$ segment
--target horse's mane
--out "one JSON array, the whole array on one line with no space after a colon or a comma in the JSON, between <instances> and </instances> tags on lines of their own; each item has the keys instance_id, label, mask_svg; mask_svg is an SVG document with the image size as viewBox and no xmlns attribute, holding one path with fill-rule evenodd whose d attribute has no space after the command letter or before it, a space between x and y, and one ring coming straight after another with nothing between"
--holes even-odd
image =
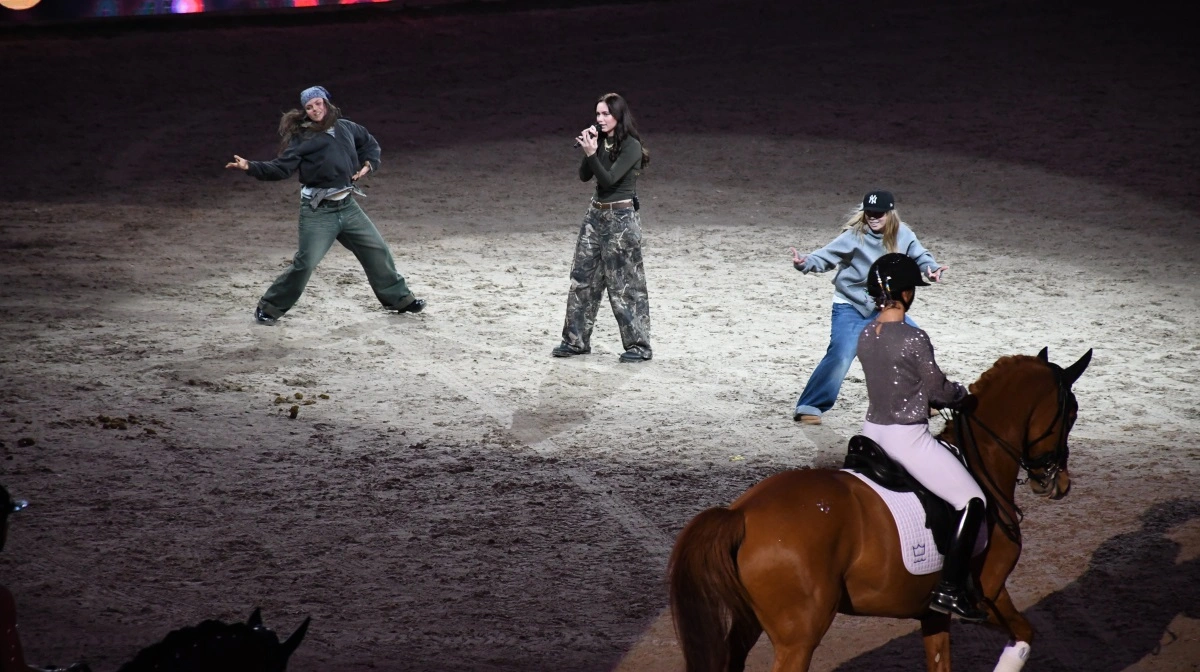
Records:
<instances>
[{"instance_id":1,"label":"horse's mane","mask_svg":"<svg viewBox=\"0 0 1200 672\"><path fill-rule=\"evenodd\" d=\"M206 620L197 625L178 629L169 633L164 639L141 650L134 659L122 666L118 672L202 672L216 670L224 672L282 672L286 667L287 657L281 654L281 645L274 632L260 625L254 626L242 622L228 623L216 620Z\"/></svg>"},{"instance_id":2,"label":"horse's mane","mask_svg":"<svg viewBox=\"0 0 1200 672\"><path fill-rule=\"evenodd\" d=\"M972 394L977 394L991 386L998 379L1006 375L1009 369L1031 363L1036 363L1040 366L1046 366L1045 361L1033 356L1017 354L1001 357L973 383L968 388Z\"/></svg>"}]
</instances>

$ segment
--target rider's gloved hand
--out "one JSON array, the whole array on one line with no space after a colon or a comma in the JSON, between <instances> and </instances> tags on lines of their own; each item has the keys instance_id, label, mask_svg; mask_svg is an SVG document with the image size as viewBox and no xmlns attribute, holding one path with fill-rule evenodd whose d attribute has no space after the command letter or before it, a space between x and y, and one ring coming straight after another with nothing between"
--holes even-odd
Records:
<instances>
[{"instance_id":1,"label":"rider's gloved hand","mask_svg":"<svg viewBox=\"0 0 1200 672\"><path fill-rule=\"evenodd\" d=\"M973 394L967 394L962 399L949 406L961 413L970 414L974 413L978 405L978 398Z\"/></svg>"}]
</instances>

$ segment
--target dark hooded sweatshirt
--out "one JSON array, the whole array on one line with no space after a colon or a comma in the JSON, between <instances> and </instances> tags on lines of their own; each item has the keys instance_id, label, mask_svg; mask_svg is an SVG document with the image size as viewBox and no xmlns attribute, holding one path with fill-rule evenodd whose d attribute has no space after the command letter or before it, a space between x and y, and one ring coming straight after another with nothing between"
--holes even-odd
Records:
<instances>
[{"instance_id":1,"label":"dark hooded sweatshirt","mask_svg":"<svg viewBox=\"0 0 1200 672\"><path fill-rule=\"evenodd\" d=\"M339 188L351 186L351 177L366 163L370 163L372 172L378 169L381 151L378 142L364 127L347 119L341 118L326 132L307 132L293 139L286 149L276 159L269 161L249 161L248 174L260 180L272 181L286 179L298 170L300 183L308 187L319 188Z\"/></svg>"}]
</instances>

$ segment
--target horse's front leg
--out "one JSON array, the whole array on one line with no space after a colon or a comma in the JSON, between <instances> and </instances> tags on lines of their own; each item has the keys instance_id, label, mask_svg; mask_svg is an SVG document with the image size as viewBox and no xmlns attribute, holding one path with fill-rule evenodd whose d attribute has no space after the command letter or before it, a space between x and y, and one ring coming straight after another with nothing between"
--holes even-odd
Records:
<instances>
[{"instance_id":1,"label":"horse's front leg","mask_svg":"<svg viewBox=\"0 0 1200 672\"><path fill-rule=\"evenodd\" d=\"M931 611L928 615L921 619L921 628L928 672L950 672L950 642L949 635L950 619L949 615Z\"/></svg>"},{"instance_id":2,"label":"horse's front leg","mask_svg":"<svg viewBox=\"0 0 1200 672\"><path fill-rule=\"evenodd\" d=\"M1009 633L1010 640L1002 652L994 672L1020 672L1028 658L1034 636L1033 628L1026 618L1015 608L1006 587L1002 587L997 597L990 604L990 621L998 624Z\"/></svg>"},{"instance_id":3,"label":"horse's front leg","mask_svg":"<svg viewBox=\"0 0 1200 672\"><path fill-rule=\"evenodd\" d=\"M1021 551L1021 543L1012 541L999 530L997 525L993 525L990 531L992 544L981 569L979 579L989 617L989 623L997 625L1008 633L1010 640L1001 655L994 672L1019 672L1027 660L1034 634L1032 626L1014 606L1005 585L1008 577L1018 561Z\"/></svg>"}]
</instances>

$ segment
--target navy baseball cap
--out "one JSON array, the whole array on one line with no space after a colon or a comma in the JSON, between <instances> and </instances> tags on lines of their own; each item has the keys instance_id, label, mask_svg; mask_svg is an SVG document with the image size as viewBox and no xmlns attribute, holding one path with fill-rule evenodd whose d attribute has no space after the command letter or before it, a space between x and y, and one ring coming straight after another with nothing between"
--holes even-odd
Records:
<instances>
[{"instance_id":1,"label":"navy baseball cap","mask_svg":"<svg viewBox=\"0 0 1200 672\"><path fill-rule=\"evenodd\" d=\"M891 192L883 190L876 190L867 193L863 199L863 210L867 212L887 212L893 210L895 206L895 199Z\"/></svg>"}]
</instances>

